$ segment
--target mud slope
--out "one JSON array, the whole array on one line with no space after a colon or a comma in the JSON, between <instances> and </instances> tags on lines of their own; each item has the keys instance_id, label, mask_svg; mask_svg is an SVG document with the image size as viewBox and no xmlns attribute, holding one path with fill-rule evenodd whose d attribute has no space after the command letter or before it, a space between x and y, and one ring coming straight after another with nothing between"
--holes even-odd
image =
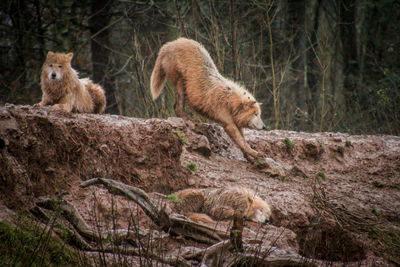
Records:
<instances>
[{"instance_id":1,"label":"mud slope","mask_svg":"<svg viewBox=\"0 0 400 267\"><path fill-rule=\"evenodd\" d=\"M108 115L72 114L54 110L49 107L42 108L36 107L7 105L0 108L0 220L11 220L17 210L31 211L39 197L48 196L53 197L61 192L68 192L64 199L70 202L90 225L107 228L113 227L127 228L134 219L146 234L154 226L137 206L121 196L114 196L101 186L80 189L79 183L94 177L106 177L140 188L151 194L154 200L160 199L160 193L167 194L183 188L241 186L251 188L273 206L272 225L263 225L247 222L243 237L246 242L272 246L276 249L313 259L319 264L331 263L368 266L373 265L383 266L400 264L400 176L400 137L393 136L351 135L339 133L307 133L287 131L261 131L245 130L245 137L254 149L265 152L266 161L251 164L246 161L240 151L231 141L219 125L186 123L178 118L148 120ZM158 237L163 243L163 254L172 256L178 248L187 247L205 248L203 244L181 238L171 237L160 231ZM231 222L221 222L215 227L226 230ZM112 212L113 222L108 219ZM187 166L196 166L191 171ZM98 212L94 219L94 209Z\"/></svg>"}]
</instances>

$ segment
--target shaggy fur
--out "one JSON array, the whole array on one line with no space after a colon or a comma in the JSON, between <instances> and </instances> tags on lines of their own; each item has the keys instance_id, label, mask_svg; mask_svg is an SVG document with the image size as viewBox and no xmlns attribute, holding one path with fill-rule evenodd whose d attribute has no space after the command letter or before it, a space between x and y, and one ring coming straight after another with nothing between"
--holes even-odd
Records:
<instances>
[{"instance_id":1,"label":"shaggy fur","mask_svg":"<svg viewBox=\"0 0 400 267\"><path fill-rule=\"evenodd\" d=\"M184 109L185 101L187 101L191 108L210 119L221 123L228 134L242 150L246 156L258 157L262 155L251 148L244 139L242 128L246 127L250 127L258 129L265 129L265 126L261 119L261 112L260 105L251 94L242 87L230 80L225 78L220 74L206 49L202 45L195 41L183 38L178 39L165 44L160 50L151 77L151 93L154 101L159 96L167 79L174 85L176 101L174 106L176 115L183 118L187 119Z\"/></svg>"},{"instance_id":2,"label":"shaggy fur","mask_svg":"<svg viewBox=\"0 0 400 267\"><path fill-rule=\"evenodd\" d=\"M186 189L173 193L179 198L179 202L174 205L177 211L185 214L194 221L201 221L224 220L232 218L236 210L240 211L246 219L256 222L265 223L269 222L271 215L271 209L268 203L256 196L256 195L252 190L239 187L234 187L230 188L223 188L217 189L213 188L201 189Z\"/></svg>"},{"instance_id":3,"label":"shaggy fur","mask_svg":"<svg viewBox=\"0 0 400 267\"><path fill-rule=\"evenodd\" d=\"M100 85L93 83L89 78L81 79L78 78L78 74L71 66L71 61L74 53L63 54L61 53L54 53L49 50L46 60L43 65L41 75L42 101L36 105L42 106L47 105L53 105L54 108L64 110L68 112L74 111L80 113L103 113L106 105L106 101L104 89Z\"/></svg>"}]
</instances>

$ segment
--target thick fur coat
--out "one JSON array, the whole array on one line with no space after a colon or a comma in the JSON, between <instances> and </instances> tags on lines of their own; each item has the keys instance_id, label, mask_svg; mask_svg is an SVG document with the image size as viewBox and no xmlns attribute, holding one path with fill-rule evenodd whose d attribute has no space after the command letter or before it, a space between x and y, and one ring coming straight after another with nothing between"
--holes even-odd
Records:
<instances>
[{"instance_id":1,"label":"thick fur coat","mask_svg":"<svg viewBox=\"0 0 400 267\"><path fill-rule=\"evenodd\" d=\"M224 220L233 218L235 211L239 211L247 219L251 221L263 223L269 223L271 216L271 208L269 204L257 196L252 190L239 187L233 187L229 188L218 188L196 189L186 189L173 193L178 197L179 201L175 205L177 211L187 215L190 219L197 221Z\"/></svg>"},{"instance_id":2,"label":"thick fur coat","mask_svg":"<svg viewBox=\"0 0 400 267\"><path fill-rule=\"evenodd\" d=\"M261 119L261 112L260 105L250 93L241 86L234 82L222 76L217 69L209 54L203 46L196 41L184 38L180 38L162 46L159 52L151 77L151 93L154 101L159 96L167 79L174 85L176 102L174 107L176 115L183 118L187 118L184 109L185 102L188 102L189 106L199 113L210 119L221 123L228 134L236 143L241 149L246 156L258 157L262 155L251 148L244 139L242 128L247 127L259 129L265 129L265 126Z\"/></svg>"},{"instance_id":3,"label":"thick fur coat","mask_svg":"<svg viewBox=\"0 0 400 267\"><path fill-rule=\"evenodd\" d=\"M74 53L62 54L64 53L54 53L50 51L47 56L42 68L41 78L42 100L37 105L41 106L48 105L52 105L54 108L64 110L68 112L89 113L104 113L106 102L104 89L100 85L93 83L89 78L79 79L78 74L71 66L71 61Z\"/></svg>"}]
</instances>

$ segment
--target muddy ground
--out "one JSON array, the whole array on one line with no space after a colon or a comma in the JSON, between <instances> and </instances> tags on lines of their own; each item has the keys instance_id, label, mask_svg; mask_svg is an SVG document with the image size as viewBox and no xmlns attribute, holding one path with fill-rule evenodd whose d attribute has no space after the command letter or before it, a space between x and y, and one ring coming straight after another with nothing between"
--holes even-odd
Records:
<instances>
[{"instance_id":1,"label":"muddy ground","mask_svg":"<svg viewBox=\"0 0 400 267\"><path fill-rule=\"evenodd\" d=\"M164 255L176 255L177 249L204 248L210 245L178 236L172 236L158 229L135 203L122 196L116 196L102 186L80 187L81 182L94 177L110 178L143 189L159 205L167 205L166 210L170 213L174 212L165 196L183 188L242 186L253 189L261 197L270 203L273 208L272 222L268 226L247 221L242 240L248 243L272 248L312 260L318 265L394 266L400 263L400 137L383 135L351 135L340 133L308 133L276 130L272 131L245 130L244 135L253 148L265 153L265 162L251 164L245 160L240 150L236 147L218 124L192 123L176 118L149 120L111 115L72 114L54 110L50 107L38 107L7 105L0 108L0 220L12 221L20 209L30 213L40 197L63 195L63 199L74 205L85 221L94 229L127 229L134 225L140 229L143 238L152 237L148 244ZM231 225L229 220L209 226L228 231ZM122 255L133 263L139 263L137 256ZM97 262L96 252L87 252L88 257ZM107 258L112 266L114 257L109 253ZM194 259L190 264L199 265ZM153 260L154 265L161 264Z\"/></svg>"}]
</instances>

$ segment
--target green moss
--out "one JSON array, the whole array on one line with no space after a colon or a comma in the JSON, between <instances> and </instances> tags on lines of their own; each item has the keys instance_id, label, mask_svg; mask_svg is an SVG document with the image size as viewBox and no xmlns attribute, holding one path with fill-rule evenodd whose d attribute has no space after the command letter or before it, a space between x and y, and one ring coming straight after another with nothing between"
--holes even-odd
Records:
<instances>
[{"instance_id":1,"label":"green moss","mask_svg":"<svg viewBox=\"0 0 400 267\"><path fill-rule=\"evenodd\" d=\"M289 138L285 138L283 141L286 145L289 150L292 150L294 148L294 144Z\"/></svg>"},{"instance_id":2,"label":"green moss","mask_svg":"<svg viewBox=\"0 0 400 267\"><path fill-rule=\"evenodd\" d=\"M15 226L5 222L0 222L0 266L75 266L80 264L79 258L75 251L68 247L57 237L50 234L46 231L38 226L32 221L26 223L25 221L23 227Z\"/></svg>"},{"instance_id":3,"label":"green moss","mask_svg":"<svg viewBox=\"0 0 400 267\"><path fill-rule=\"evenodd\" d=\"M391 184L390 183L389 188L394 189L400 190L400 185L398 184Z\"/></svg>"},{"instance_id":4,"label":"green moss","mask_svg":"<svg viewBox=\"0 0 400 267\"><path fill-rule=\"evenodd\" d=\"M181 131L179 130L175 130L175 132L174 132L177 137L179 141L182 145L188 145L188 143L189 143L187 138L185 134Z\"/></svg>"},{"instance_id":5,"label":"green moss","mask_svg":"<svg viewBox=\"0 0 400 267\"><path fill-rule=\"evenodd\" d=\"M351 141L347 140L345 142L345 147L350 147L351 145Z\"/></svg>"},{"instance_id":6,"label":"green moss","mask_svg":"<svg viewBox=\"0 0 400 267\"><path fill-rule=\"evenodd\" d=\"M383 184L378 181L376 181L376 180L372 182L372 185L378 188L382 188L385 186Z\"/></svg>"},{"instance_id":7,"label":"green moss","mask_svg":"<svg viewBox=\"0 0 400 267\"><path fill-rule=\"evenodd\" d=\"M326 180L326 177L323 171L319 171L317 174L317 177L321 179L322 180Z\"/></svg>"},{"instance_id":8,"label":"green moss","mask_svg":"<svg viewBox=\"0 0 400 267\"><path fill-rule=\"evenodd\" d=\"M186 165L186 167L194 172L198 171L197 170L197 164L193 162L187 162Z\"/></svg>"},{"instance_id":9,"label":"green moss","mask_svg":"<svg viewBox=\"0 0 400 267\"><path fill-rule=\"evenodd\" d=\"M167 199L172 202L174 203L178 203L180 201L178 197L176 195L172 194L171 194L167 196Z\"/></svg>"},{"instance_id":10,"label":"green moss","mask_svg":"<svg viewBox=\"0 0 400 267\"><path fill-rule=\"evenodd\" d=\"M376 208L375 207L372 211L373 214L379 217L380 216L382 215L382 211L380 209Z\"/></svg>"},{"instance_id":11,"label":"green moss","mask_svg":"<svg viewBox=\"0 0 400 267\"><path fill-rule=\"evenodd\" d=\"M342 146L338 146L337 148L337 152L342 156L344 155L344 147Z\"/></svg>"}]
</instances>

